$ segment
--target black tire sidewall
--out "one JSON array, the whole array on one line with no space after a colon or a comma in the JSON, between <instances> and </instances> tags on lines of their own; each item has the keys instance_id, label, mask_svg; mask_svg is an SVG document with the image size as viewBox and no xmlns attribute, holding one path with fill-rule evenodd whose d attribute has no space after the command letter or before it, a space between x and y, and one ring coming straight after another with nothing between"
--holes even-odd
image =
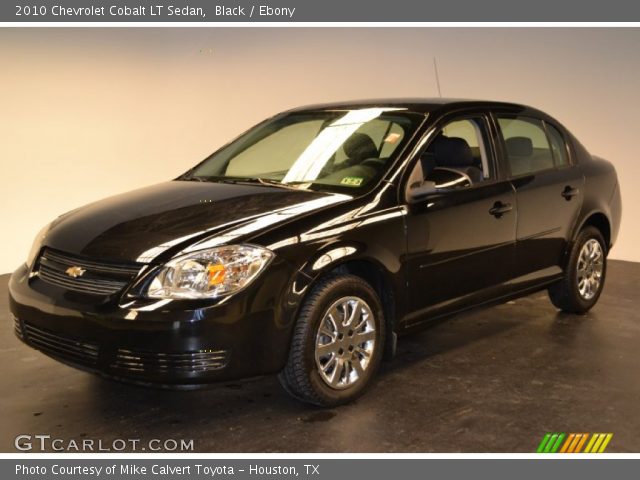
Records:
<instances>
[{"instance_id":1,"label":"black tire sidewall","mask_svg":"<svg viewBox=\"0 0 640 480\"><path fill-rule=\"evenodd\" d=\"M321 294L311 300L315 303L311 307L305 349L304 361L310 384L316 395L326 404L337 405L351 401L361 395L368 387L371 379L378 369L383 353L384 348L385 326L383 310L377 295L373 289L363 281L356 277L345 276L336 278L329 289L324 290ZM350 296L358 297L365 301L372 311L374 318L376 333L375 347L371 361L362 379L353 386L340 390L334 389L327 385L318 371L315 359L315 346L317 333L324 315L332 304L341 298Z\"/></svg>"}]
</instances>

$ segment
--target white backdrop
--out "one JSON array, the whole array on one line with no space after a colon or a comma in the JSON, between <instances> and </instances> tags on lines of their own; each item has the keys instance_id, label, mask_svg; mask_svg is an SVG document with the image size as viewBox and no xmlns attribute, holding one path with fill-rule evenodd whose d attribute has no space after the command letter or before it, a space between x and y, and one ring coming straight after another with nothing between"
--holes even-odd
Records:
<instances>
[{"instance_id":1,"label":"white backdrop","mask_svg":"<svg viewBox=\"0 0 640 480\"><path fill-rule=\"evenodd\" d=\"M437 57L443 96L503 100L530 104L555 116L576 134L591 152L613 160L621 179L624 207L622 231L611 257L640 262L639 190L636 185L640 170L637 149L640 72L640 29L505 29L288 28L98 29L0 29L0 209L4 232L0 257L0 273L11 271L24 260L34 235L47 221L68 210L100 198L175 177L232 137L270 114L297 105L326 101L374 97L437 96L432 57Z\"/></svg>"}]
</instances>

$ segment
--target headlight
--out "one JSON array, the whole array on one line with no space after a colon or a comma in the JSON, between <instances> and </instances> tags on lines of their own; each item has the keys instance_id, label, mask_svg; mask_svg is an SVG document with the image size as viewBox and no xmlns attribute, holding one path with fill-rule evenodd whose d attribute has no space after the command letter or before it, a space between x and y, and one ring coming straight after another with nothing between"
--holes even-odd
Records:
<instances>
[{"instance_id":1,"label":"headlight","mask_svg":"<svg viewBox=\"0 0 640 480\"><path fill-rule=\"evenodd\" d=\"M169 298L192 299L214 298L224 294L236 292L250 284L268 264L274 255L271 251L260 247L244 245L218 247L197 252L176 258L167 263L156 275L147 289L146 295L151 298L165 299Z\"/></svg>"},{"instance_id":2,"label":"headlight","mask_svg":"<svg viewBox=\"0 0 640 480\"><path fill-rule=\"evenodd\" d=\"M37 257L41 249L43 241L50 228L51 223L49 223L39 231L34 240L31 248L28 255L27 260L27 266L31 268Z\"/></svg>"}]
</instances>

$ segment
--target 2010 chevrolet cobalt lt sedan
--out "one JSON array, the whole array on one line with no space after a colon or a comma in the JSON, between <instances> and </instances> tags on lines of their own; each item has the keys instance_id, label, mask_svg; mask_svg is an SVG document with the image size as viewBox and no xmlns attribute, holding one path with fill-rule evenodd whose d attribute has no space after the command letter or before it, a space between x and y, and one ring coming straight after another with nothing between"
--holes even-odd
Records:
<instances>
[{"instance_id":1,"label":"2010 chevrolet cobalt lt sedan","mask_svg":"<svg viewBox=\"0 0 640 480\"><path fill-rule=\"evenodd\" d=\"M551 117L530 107L504 103L437 99L352 102L299 108L275 116L251 129L174 180L96 202L60 216L40 231L25 263L11 276L9 290L16 335L29 345L65 363L117 379L167 387L190 387L221 380L276 373L287 391L302 400L326 407L353 400L369 385L383 357L393 356L397 336L459 311L547 289L555 307L580 315L595 305L605 282L606 258L618 234L621 212L620 192L614 166L590 154L571 133Z\"/></svg>"}]
</instances>

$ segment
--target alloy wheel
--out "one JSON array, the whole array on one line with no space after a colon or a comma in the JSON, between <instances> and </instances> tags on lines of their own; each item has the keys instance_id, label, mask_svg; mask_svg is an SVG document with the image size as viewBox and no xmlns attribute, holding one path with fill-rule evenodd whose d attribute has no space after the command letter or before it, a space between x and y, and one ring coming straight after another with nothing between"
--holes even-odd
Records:
<instances>
[{"instance_id":1,"label":"alloy wheel","mask_svg":"<svg viewBox=\"0 0 640 480\"><path fill-rule=\"evenodd\" d=\"M376 344L376 326L374 316L370 307L365 301L357 297L344 297L333 303L325 313L321 322L316 336L315 357L318 372L325 383L333 389L344 389L352 386L361 380L370 364Z\"/></svg>"},{"instance_id":2,"label":"alloy wheel","mask_svg":"<svg viewBox=\"0 0 640 480\"><path fill-rule=\"evenodd\" d=\"M604 256L602 247L598 240L591 238L585 242L581 249L578 259L577 266L577 281L579 294L585 300L591 300L598 292L601 285L604 266Z\"/></svg>"}]
</instances>

